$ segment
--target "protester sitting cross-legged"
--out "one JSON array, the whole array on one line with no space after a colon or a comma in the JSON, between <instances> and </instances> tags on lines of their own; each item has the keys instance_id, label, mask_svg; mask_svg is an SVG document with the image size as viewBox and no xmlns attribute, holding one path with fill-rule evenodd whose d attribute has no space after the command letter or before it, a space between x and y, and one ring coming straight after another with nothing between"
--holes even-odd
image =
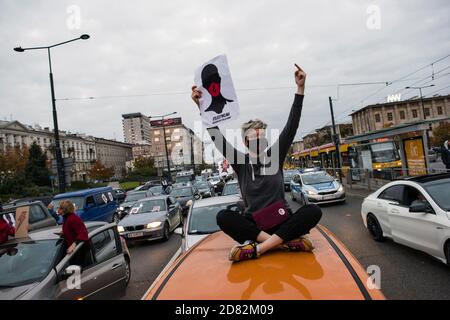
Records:
<instances>
[{"instance_id":1,"label":"protester sitting cross-legged","mask_svg":"<svg viewBox=\"0 0 450 320\"><path fill-rule=\"evenodd\" d=\"M235 171L240 186L245 208L242 214L229 210L223 210L217 214L217 222L222 231L240 243L231 249L229 259L234 262L256 258L272 249L279 248L290 251L310 251L314 249L310 240L305 236L320 221L322 214L321 209L315 205L308 205L304 206L293 213L285 200L283 172L283 164L297 131L299 124L303 102L306 76L305 72L296 65L295 78L297 90L288 120L277 141L269 148L265 130L267 125L259 120L252 120L243 124L242 129L243 141L249 153L242 153L235 148L226 140L217 127L209 128L208 131L216 146L227 159ZM195 85L192 89L192 98L199 107L202 93Z\"/></svg>"}]
</instances>

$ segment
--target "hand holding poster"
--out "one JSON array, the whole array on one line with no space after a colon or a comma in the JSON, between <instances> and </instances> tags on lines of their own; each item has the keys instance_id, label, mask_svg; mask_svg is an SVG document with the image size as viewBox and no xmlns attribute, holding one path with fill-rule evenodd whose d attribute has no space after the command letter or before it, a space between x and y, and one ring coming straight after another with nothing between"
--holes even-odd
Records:
<instances>
[{"instance_id":1,"label":"hand holding poster","mask_svg":"<svg viewBox=\"0 0 450 320\"><path fill-rule=\"evenodd\" d=\"M195 83L198 89L202 92L202 96L199 101L200 105L199 104L202 120L207 127L212 127L237 118L239 114L239 107L228 64L227 59L225 55L221 55L212 59L196 70L195 77Z\"/></svg>"}]
</instances>

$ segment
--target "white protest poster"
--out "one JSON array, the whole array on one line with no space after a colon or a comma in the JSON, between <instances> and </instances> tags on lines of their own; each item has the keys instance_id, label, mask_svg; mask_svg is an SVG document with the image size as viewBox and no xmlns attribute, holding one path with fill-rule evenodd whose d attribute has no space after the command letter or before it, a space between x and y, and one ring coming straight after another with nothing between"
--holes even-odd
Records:
<instances>
[{"instance_id":1,"label":"white protest poster","mask_svg":"<svg viewBox=\"0 0 450 320\"><path fill-rule=\"evenodd\" d=\"M239 107L227 60L226 55L220 55L207 62L197 69L194 81L199 90L202 91L202 97L200 100L200 109L202 120L206 127L211 127L236 119L239 115Z\"/></svg>"}]
</instances>

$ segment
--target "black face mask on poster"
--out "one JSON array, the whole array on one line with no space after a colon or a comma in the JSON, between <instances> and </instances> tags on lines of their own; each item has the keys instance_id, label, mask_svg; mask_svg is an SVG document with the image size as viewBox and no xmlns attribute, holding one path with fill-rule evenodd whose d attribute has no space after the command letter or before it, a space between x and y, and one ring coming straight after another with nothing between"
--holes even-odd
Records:
<instances>
[{"instance_id":1,"label":"black face mask on poster","mask_svg":"<svg viewBox=\"0 0 450 320\"><path fill-rule=\"evenodd\" d=\"M218 114L222 113L225 106L228 102L233 102L233 100L227 99L222 96L221 89L221 78L219 74L218 70L216 66L212 64L207 64L203 69L201 75L202 82L202 86L208 91L211 96L211 103L209 107L204 111L213 111Z\"/></svg>"}]
</instances>

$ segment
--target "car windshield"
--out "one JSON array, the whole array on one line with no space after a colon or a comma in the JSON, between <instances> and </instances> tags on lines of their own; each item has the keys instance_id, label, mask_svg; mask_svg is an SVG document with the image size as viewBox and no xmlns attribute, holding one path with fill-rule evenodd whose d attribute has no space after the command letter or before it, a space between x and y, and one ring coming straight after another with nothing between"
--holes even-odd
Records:
<instances>
[{"instance_id":1,"label":"car windshield","mask_svg":"<svg viewBox=\"0 0 450 320\"><path fill-rule=\"evenodd\" d=\"M309 174L302 175L302 179L304 184L307 185L311 185L323 183L330 183L334 181L333 177L324 172L319 173Z\"/></svg>"},{"instance_id":2,"label":"car windshield","mask_svg":"<svg viewBox=\"0 0 450 320\"><path fill-rule=\"evenodd\" d=\"M220 230L217 224L216 219L217 214L219 211L228 208L226 207L235 203L225 203L227 204L214 205L202 207L194 207L191 213L188 231L188 234L208 234L216 232Z\"/></svg>"},{"instance_id":3,"label":"car windshield","mask_svg":"<svg viewBox=\"0 0 450 320\"><path fill-rule=\"evenodd\" d=\"M427 191L434 200L443 210L450 211L450 199L449 195L450 185L450 179L442 179L444 180L439 180L427 183L424 186Z\"/></svg>"},{"instance_id":4,"label":"car windshield","mask_svg":"<svg viewBox=\"0 0 450 320\"><path fill-rule=\"evenodd\" d=\"M76 210L84 208L84 197L74 197L70 198L67 198L55 199L51 201L51 204L55 211L59 208L60 202L67 200L72 202L75 206Z\"/></svg>"},{"instance_id":5,"label":"car windshield","mask_svg":"<svg viewBox=\"0 0 450 320\"><path fill-rule=\"evenodd\" d=\"M207 183L203 182L199 183L196 183L195 186L196 187L199 189L209 189L209 187Z\"/></svg>"},{"instance_id":6,"label":"car windshield","mask_svg":"<svg viewBox=\"0 0 450 320\"><path fill-rule=\"evenodd\" d=\"M166 211L166 204L164 199L156 199L154 200L142 201L132 207L131 211L131 214L136 214L154 212Z\"/></svg>"},{"instance_id":7,"label":"car windshield","mask_svg":"<svg viewBox=\"0 0 450 320\"><path fill-rule=\"evenodd\" d=\"M53 267L55 260L62 245L62 240L47 240L23 242L16 244L6 245L0 246L0 288L5 287L15 287L30 284L36 282L42 281Z\"/></svg>"},{"instance_id":8,"label":"car windshield","mask_svg":"<svg viewBox=\"0 0 450 320\"><path fill-rule=\"evenodd\" d=\"M379 143L371 145L372 157L372 162L383 163L395 161L400 159L398 152L393 142L386 142L384 143Z\"/></svg>"},{"instance_id":9,"label":"car windshield","mask_svg":"<svg viewBox=\"0 0 450 320\"><path fill-rule=\"evenodd\" d=\"M190 176L180 176L176 178L176 183L185 183L190 182L191 179Z\"/></svg>"},{"instance_id":10,"label":"car windshield","mask_svg":"<svg viewBox=\"0 0 450 320\"><path fill-rule=\"evenodd\" d=\"M284 172L284 181L286 182L290 182L292 179L295 173L296 172Z\"/></svg>"},{"instance_id":11,"label":"car windshield","mask_svg":"<svg viewBox=\"0 0 450 320\"><path fill-rule=\"evenodd\" d=\"M239 194L239 188L237 183L229 183L231 184L226 184L223 191L223 195L228 195Z\"/></svg>"},{"instance_id":12,"label":"car windshield","mask_svg":"<svg viewBox=\"0 0 450 320\"><path fill-rule=\"evenodd\" d=\"M126 196L125 201L125 202L136 201L137 201L146 197L147 197L147 193L145 192L134 192L136 193L131 193Z\"/></svg>"},{"instance_id":13,"label":"car windshield","mask_svg":"<svg viewBox=\"0 0 450 320\"><path fill-rule=\"evenodd\" d=\"M157 194L163 193L163 187L161 186L157 186L153 187L149 189L152 193Z\"/></svg>"},{"instance_id":14,"label":"car windshield","mask_svg":"<svg viewBox=\"0 0 450 320\"><path fill-rule=\"evenodd\" d=\"M172 190L171 195L175 197L187 197L192 196L192 189L190 188L176 188Z\"/></svg>"}]
</instances>

